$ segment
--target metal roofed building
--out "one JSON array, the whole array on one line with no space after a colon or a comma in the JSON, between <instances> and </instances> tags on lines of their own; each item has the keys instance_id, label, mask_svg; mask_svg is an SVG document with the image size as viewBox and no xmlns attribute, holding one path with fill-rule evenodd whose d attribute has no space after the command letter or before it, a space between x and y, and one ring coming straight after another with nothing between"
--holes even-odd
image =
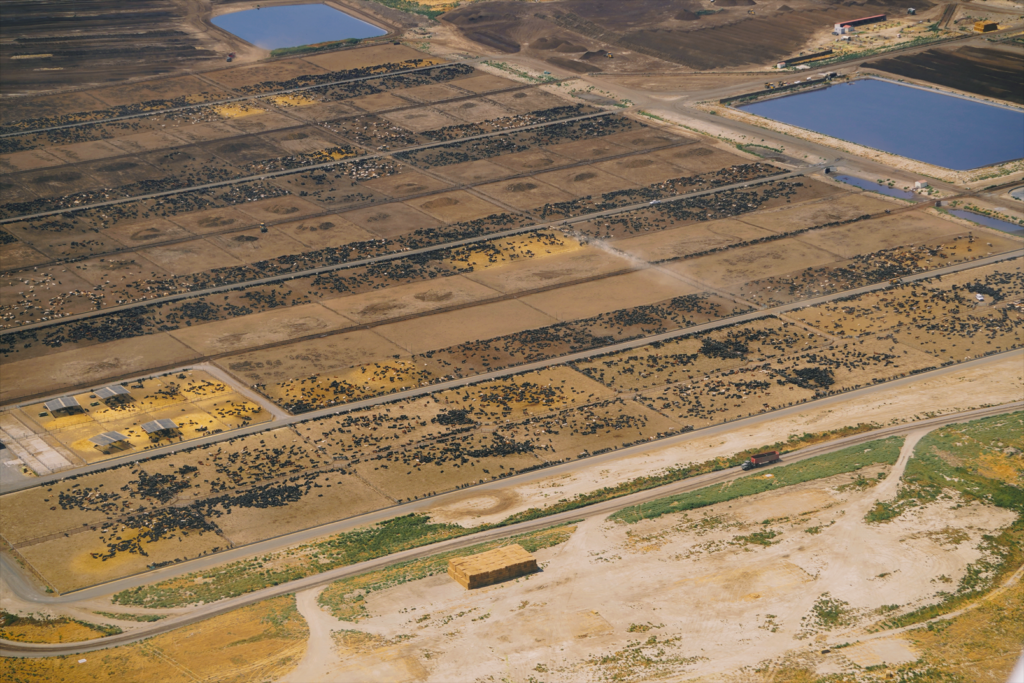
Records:
<instances>
[{"instance_id":1,"label":"metal roofed building","mask_svg":"<svg viewBox=\"0 0 1024 683\"><path fill-rule=\"evenodd\" d=\"M110 399L116 397L130 397L131 395L129 391L122 385L110 385L96 390L95 394L99 399L104 400Z\"/></svg>"},{"instance_id":2,"label":"metal roofed building","mask_svg":"<svg viewBox=\"0 0 1024 683\"><path fill-rule=\"evenodd\" d=\"M44 403L45 409L52 413L63 411L83 411L84 409L74 397L69 396L65 396L48 401Z\"/></svg>"},{"instance_id":3,"label":"metal roofed building","mask_svg":"<svg viewBox=\"0 0 1024 683\"><path fill-rule=\"evenodd\" d=\"M90 438L89 441L93 443L98 448L105 448L114 444L128 441L127 437L117 432L109 431Z\"/></svg>"},{"instance_id":4,"label":"metal roofed building","mask_svg":"<svg viewBox=\"0 0 1024 683\"><path fill-rule=\"evenodd\" d=\"M156 434L160 432L177 430L178 426L175 422L169 419L159 419L142 424L142 429L148 434Z\"/></svg>"}]
</instances>

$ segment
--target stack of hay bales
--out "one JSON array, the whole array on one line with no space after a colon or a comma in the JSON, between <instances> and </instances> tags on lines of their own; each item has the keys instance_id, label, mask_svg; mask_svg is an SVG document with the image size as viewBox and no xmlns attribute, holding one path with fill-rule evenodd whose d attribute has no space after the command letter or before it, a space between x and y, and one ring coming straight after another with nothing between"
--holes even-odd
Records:
<instances>
[{"instance_id":1,"label":"stack of hay bales","mask_svg":"<svg viewBox=\"0 0 1024 683\"><path fill-rule=\"evenodd\" d=\"M472 589L504 581L538 571L537 560L517 543L482 553L450 560L448 567L448 574L466 589Z\"/></svg>"}]
</instances>

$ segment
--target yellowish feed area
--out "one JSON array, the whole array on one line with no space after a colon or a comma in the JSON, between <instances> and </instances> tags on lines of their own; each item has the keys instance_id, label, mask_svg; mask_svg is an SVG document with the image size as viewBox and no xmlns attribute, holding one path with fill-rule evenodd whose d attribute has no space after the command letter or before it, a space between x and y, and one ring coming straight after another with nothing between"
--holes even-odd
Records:
<instances>
[{"instance_id":1,"label":"yellowish feed area","mask_svg":"<svg viewBox=\"0 0 1024 683\"><path fill-rule=\"evenodd\" d=\"M0 658L0 680L33 683L60 681L67 683L96 683L112 681L159 681L163 683L191 683L198 680L225 683L277 680L292 670L305 654L308 628L296 608L294 596L284 596L262 602L134 644L69 657L32 659L26 658Z\"/></svg>"},{"instance_id":2,"label":"yellowish feed area","mask_svg":"<svg viewBox=\"0 0 1024 683\"><path fill-rule=\"evenodd\" d=\"M100 401L91 391L73 395L86 412L55 417L46 412L42 402L15 411L18 419L38 433L48 433L86 462L93 462L154 447L203 437L217 430L228 431L252 424L270 421L271 415L258 404L246 398L204 371L195 370L173 375L152 378L125 384L131 393L131 400L121 403ZM154 441L141 428L142 423L163 418L172 419L180 428L175 435ZM127 442L100 450L89 439L107 431L117 432L127 437Z\"/></svg>"},{"instance_id":3,"label":"yellowish feed area","mask_svg":"<svg viewBox=\"0 0 1024 683\"><path fill-rule=\"evenodd\" d=\"M230 103L232 104L219 105L212 108L216 113L224 118L239 118L253 115L262 114L265 110L249 104L239 103Z\"/></svg>"},{"instance_id":4,"label":"yellowish feed area","mask_svg":"<svg viewBox=\"0 0 1024 683\"><path fill-rule=\"evenodd\" d=\"M275 105L289 107L307 106L317 104L317 101L297 94L287 94L270 97L270 99Z\"/></svg>"},{"instance_id":5,"label":"yellowish feed area","mask_svg":"<svg viewBox=\"0 0 1024 683\"><path fill-rule=\"evenodd\" d=\"M73 621L55 620L51 622L16 624L6 628L0 629L0 638L13 641L35 643L57 643L86 641L101 637L104 635L101 631Z\"/></svg>"}]
</instances>

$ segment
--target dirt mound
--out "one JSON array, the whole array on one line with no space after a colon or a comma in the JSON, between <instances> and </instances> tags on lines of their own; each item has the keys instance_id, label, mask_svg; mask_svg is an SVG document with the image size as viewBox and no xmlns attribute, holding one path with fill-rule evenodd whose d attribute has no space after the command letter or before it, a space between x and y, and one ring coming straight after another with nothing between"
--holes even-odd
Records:
<instances>
[{"instance_id":1,"label":"dirt mound","mask_svg":"<svg viewBox=\"0 0 1024 683\"><path fill-rule=\"evenodd\" d=\"M205 228L227 226L236 222L235 219L216 215L205 217L197 221L197 226Z\"/></svg>"},{"instance_id":2,"label":"dirt mound","mask_svg":"<svg viewBox=\"0 0 1024 683\"><path fill-rule=\"evenodd\" d=\"M705 157L713 155L714 151L708 148L700 147L693 149L684 151L677 156L681 157Z\"/></svg>"},{"instance_id":3,"label":"dirt mound","mask_svg":"<svg viewBox=\"0 0 1024 683\"><path fill-rule=\"evenodd\" d=\"M582 55L581 59L591 61L595 61L604 59L608 58L612 54L607 51L603 50L597 50L595 51L589 51Z\"/></svg>"},{"instance_id":4,"label":"dirt mound","mask_svg":"<svg viewBox=\"0 0 1024 683\"><path fill-rule=\"evenodd\" d=\"M588 49L584 46L580 45L569 42L565 42L558 47L555 51L562 53L574 53L583 52Z\"/></svg>"},{"instance_id":5,"label":"dirt mound","mask_svg":"<svg viewBox=\"0 0 1024 683\"><path fill-rule=\"evenodd\" d=\"M75 181L83 177L81 173L71 170L62 170L40 175L31 180L32 185L40 185L50 183L66 183Z\"/></svg>"},{"instance_id":6,"label":"dirt mound","mask_svg":"<svg viewBox=\"0 0 1024 683\"><path fill-rule=\"evenodd\" d=\"M510 39L506 36L494 32L486 31L471 32L466 34L468 38L489 47L508 53L518 53L521 48L520 44Z\"/></svg>"},{"instance_id":7,"label":"dirt mound","mask_svg":"<svg viewBox=\"0 0 1024 683\"><path fill-rule=\"evenodd\" d=\"M422 208L431 209L438 209L452 207L459 204L459 200L448 197L444 197L421 204Z\"/></svg>"},{"instance_id":8,"label":"dirt mound","mask_svg":"<svg viewBox=\"0 0 1024 683\"><path fill-rule=\"evenodd\" d=\"M509 185L507 188L508 191L514 193L525 192L537 189L538 186L534 183L528 182L520 182Z\"/></svg>"},{"instance_id":9,"label":"dirt mound","mask_svg":"<svg viewBox=\"0 0 1024 683\"><path fill-rule=\"evenodd\" d=\"M625 168L632 169L645 168L654 165L654 161L647 159L635 159L624 162L622 165Z\"/></svg>"},{"instance_id":10,"label":"dirt mound","mask_svg":"<svg viewBox=\"0 0 1024 683\"><path fill-rule=\"evenodd\" d=\"M450 291L442 292L435 290L431 290L414 295L415 299L426 302L438 302L445 301L452 298L453 292Z\"/></svg>"},{"instance_id":11,"label":"dirt mound","mask_svg":"<svg viewBox=\"0 0 1024 683\"><path fill-rule=\"evenodd\" d=\"M585 172L578 174L572 178L572 182L583 182L597 177L597 174L592 172Z\"/></svg>"},{"instance_id":12,"label":"dirt mound","mask_svg":"<svg viewBox=\"0 0 1024 683\"><path fill-rule=\"evenodd\" d=\"M514 3L491 3L486 5L476 5L457 9L444 15L441 20L458 27L467 38L488 47L509 53L518 53L522 46L511 35L512 29L520 23Z\"/></svg>"},{"instance_id":13,"label":"dirt mound","mask_svg":"<svg viewBox=\"0 0 1024 683\"><path fill-rule=\"evenodd\" d=\"M752 6L757 4L754 0L717 0L716 7L727 7L748 6Z\"/></svg>"},{"instance_id":14,"label":"dirt mound","mask_svg":"<svg viewBox=\"0 0 1024 683\"><path fill-rule=\"evenodd\" d=\"M688 10L682 10L675 15L674 18L681 21L691 21L698 20L699 16L692 12Z\"/></svg>"},{"instance_id":15,"label":"dirt mound","mask_svg":"<svg viewBox=\"0 0 1024 683\"><path fill-rule=\"evenodd\" d=\"M161 231L155 228L148 228L136 232L131 235L130 239L134 241L145 241L155 239L161 236Z\"/></svg>"},{"instance_id":16,"label":"dirt mound","mask_svg":"<svg viewBox=\"0 0 1024 683\"><path fill-rule=\"evenodd\" d=\"M529 47L540 50L550 51L554 51L565 54L583 52L587 51L586 47L555 37L549 37L545 36L530 43Z\"/></svg>"},{"instance_id":17,"label":"dirt mound","mask_svg":"<svg viewBox=\"0 0 1024 683\"><path fill-rule=\"evenodd\" d=\"M136 168L140 165L139 164L131 161L118 161L106 164L98 166L97 170L104 172L121 172Z\"/></svg>"},{"instance_id":18,"label":"dirt mound","mask_svg":"<svg viewBox=\"0 0 1024 683\"><path fill-rule=\"evenodd\" d=\"M249 243L254 242L259 240L258 236L246 235L240 235L232 238L233 241L241 243Z\"/></svg>"},{"instance_id":19,"label":"dirt mound","mask_svg":"<svg viewBox=\"0 0 1024 683\"><path fill-rule=\"evenodd\" d=\"M546 60L553 65L567 69L575 73L586 73L594 70L593 66L587 63L581 61L556 57L551 57Z\"/></svg>"}]
</instances>

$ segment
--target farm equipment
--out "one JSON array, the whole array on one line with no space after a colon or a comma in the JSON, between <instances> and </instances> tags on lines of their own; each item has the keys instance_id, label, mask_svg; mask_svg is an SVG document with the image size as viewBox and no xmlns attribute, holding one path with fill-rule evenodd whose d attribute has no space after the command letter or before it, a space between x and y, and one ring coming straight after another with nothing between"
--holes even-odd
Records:
<instances>
[{"instance_id":1,"label":"farm equipment","mask_svg":"<svg viewBox=\"0 0 1024 683\"><path fill-rule=\"evenodd\" d=\"M780 461L780 456L778 451L767 451L758 454L752 455L749 461L743 463L741 467L742 470L747 471L763 465Z\"/></svg>"}]
</instances>

